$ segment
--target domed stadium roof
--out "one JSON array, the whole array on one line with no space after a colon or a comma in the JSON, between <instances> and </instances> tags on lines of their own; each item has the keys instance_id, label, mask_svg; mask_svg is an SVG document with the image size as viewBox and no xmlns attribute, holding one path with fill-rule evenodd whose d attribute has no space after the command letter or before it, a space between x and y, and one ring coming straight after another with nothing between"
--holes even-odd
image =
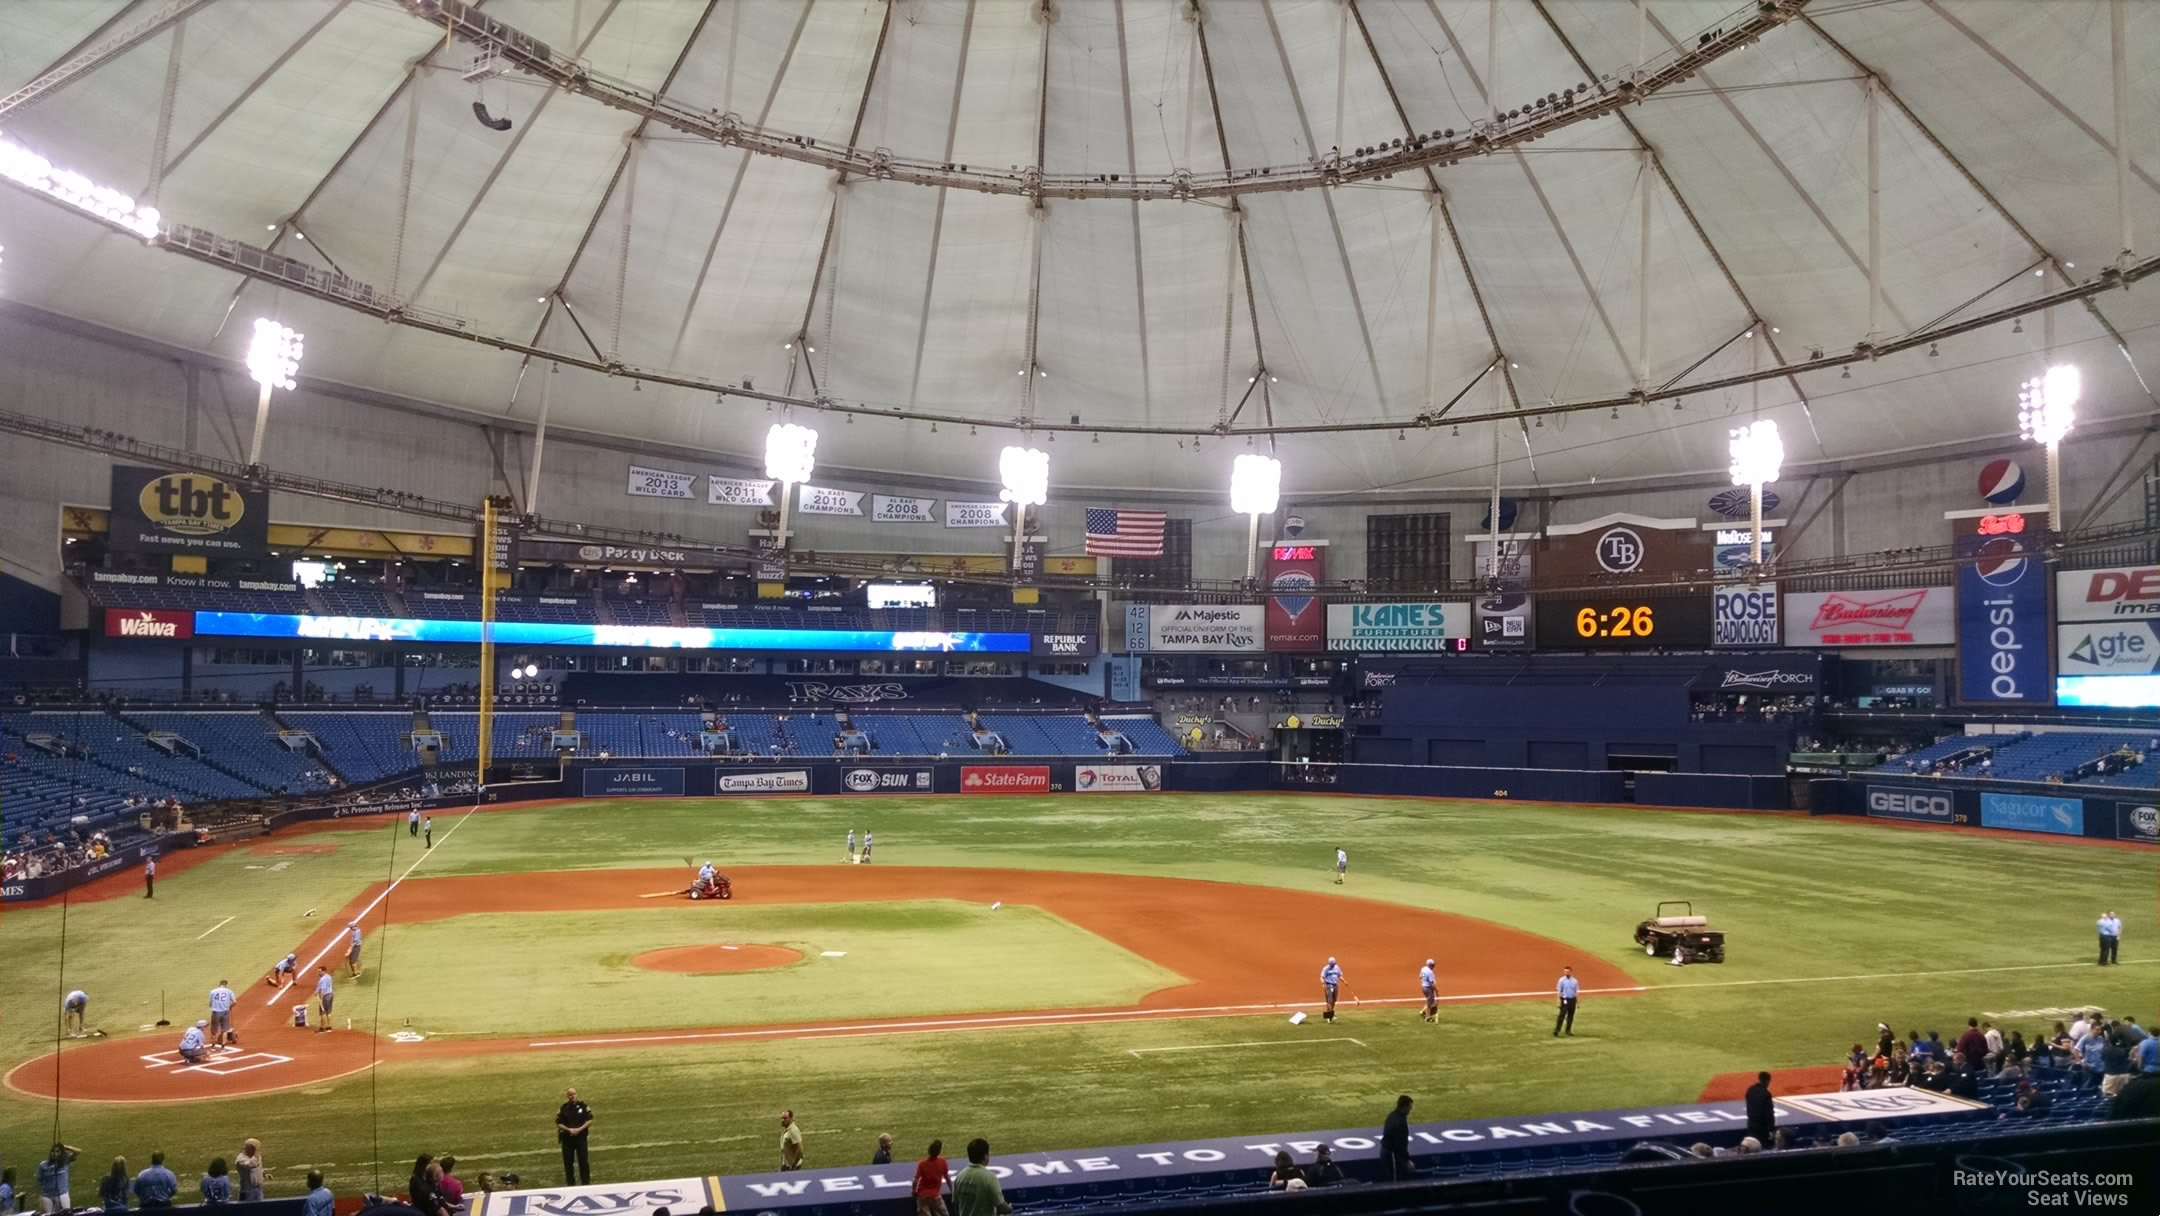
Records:
<instances>
[{"instance_id":1,"label":"domed stadium roof","mask_svg":"<svg viewBox=\"0 0 2160 1216\"><path fill-rule=\"evenodd\" d=\"M1646 0L1317 0L485 0L17 0L0 8L1 106L5 137L95 181L153 201L195 256L154 248L27 190L0 191L5 295L27 304L237 360L256 314L306 331L305 375L522 421L540 409L531 351L567 360L550 402L553 425L756 460L775 396L843 410L793 412L821 431L820 464L986 481L1014 421L1069 428L1051 449L1054 486L1221 490L1232 453L1273 444L1294 495L1442 490L1488 483L1496 445L1508 484L1552 486L1723 470L1730 427L1756 413L1779 421L1789 468L2015 432L2016 383L2044 365L2046 338L2084 369L2088 419L2151 412L2138 368L2160 358L2153 293L2098 280L2160 242L2160 6L2125 4L2126 124L2115 115L2110 5L2099 0ZM374 302L370 312L230 269L256 257L231 241L267 248ZM2116 130L2128 129L2127 223L2118 223ZM2092 295L2015 315L2082 283Z\"/></svg>"}]
</instances>

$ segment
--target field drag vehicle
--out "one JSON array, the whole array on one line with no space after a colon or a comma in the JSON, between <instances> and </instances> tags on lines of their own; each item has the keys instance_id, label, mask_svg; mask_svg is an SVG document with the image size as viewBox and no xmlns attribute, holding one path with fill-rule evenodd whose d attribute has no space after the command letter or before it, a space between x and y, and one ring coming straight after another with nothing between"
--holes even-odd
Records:
<instances>
[{"instance_id":1,"label":"field drag vehicle","mask_svg":"<svg viewBox=\"0 0 2160 1216\"><path fill-rule=\"evenodd\" d=\"M1696 963L1723 963L1725 959L1725 933L1709 927L1707 916L1695 914L1690 900L1660 901L1653 917L1638 923L1633 938L1648 956L1670 957L1674 966Z\"/></svg>"},{"instance_id":2,"label":"field drag vehicle","mask_svg":"<svg viewBox=\"0 0 2160 1216\"><path fill-rule=\"evenodd\" d=\"M732 898L732 884L726 875L715 874L710 881L701 876L693 881L686 893L690 900L726 900Z\"/></svg>"}]
</instances>

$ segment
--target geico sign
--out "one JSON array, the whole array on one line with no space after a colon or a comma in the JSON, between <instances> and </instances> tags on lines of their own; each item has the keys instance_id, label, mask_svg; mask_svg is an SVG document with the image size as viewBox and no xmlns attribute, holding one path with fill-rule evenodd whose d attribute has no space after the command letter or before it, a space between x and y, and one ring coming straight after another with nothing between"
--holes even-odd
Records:
<instances>
[{"instance_id":1,"label":"geico sign","mask_svg":"<svg viewBox=\"0 0 2160 1216\"><path fill-rule=\"evenodd\" d=\"M1893 814L1949 818L1952 814L1952 801L1949 795L1898 791L1870 791L1868 795L1868 809Z\"/></svg>"}]
</instances>

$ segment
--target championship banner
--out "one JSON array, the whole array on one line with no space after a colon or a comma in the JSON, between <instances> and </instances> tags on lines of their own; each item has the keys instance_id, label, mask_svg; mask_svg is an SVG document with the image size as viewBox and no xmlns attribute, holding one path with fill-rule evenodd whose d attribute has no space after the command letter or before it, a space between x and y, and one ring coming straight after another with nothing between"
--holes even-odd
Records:
<instances>
[{"instance_id":1,"label":"championship banner","mask_svg":"<svg viewBox=\"0 0 2160 1216\"><path fill-rule=\"evenodd\" d=\"M2056 615L2059 622L2103 621L2141 618L2160 619L2160 567L2141 567L2058 572L2056 576Z\"/></svg>"},{"instance_id":2,"label":"championship banner","mask_svg":"<svg viewBox=\"0 0 2160 1216\"><path fill-rule=\"evenodd\" d=\"M715 772L714 794L804 793L810 791L810 780L806 770L740 773Z\"/></svg>"},{"instance_id":3,"label":"championship banner","mask_svg":"<svg viewBox=\"0 0 2160 1216\"><path fill-rule=\"evenodd\" d=\"M1126 649L1132 653L1163 652L1261 651L1265 636L1265 608L1261 605L1196 605L1126 604L1125 609L1126 623Z\"/></svg>"},{"instance_id":4,"label":"championship banner","mask_svg":"<svg viewBox=\"0 0 2160 1216\"><path fill-rule=\"evenodd\" d=\"M1083 793L1125 792L1159 792L1162 788L1162 767L1158 765L1099 766L1081 764L1075 767L1074 790Z\"/></svg>"},{"instance_id":5,"label":"championship banner","mask_svg":"<svg viewBox=\"0 0 2160 1216\"><path fill-rule=\"evenodd\" d=\"M1456 640L1469 638L1473 622L1469 603L1425 602L1334 604L1327 607L1327 649L1335 651L1437 651L1457 649Z\"/></svg>"},{"instance_id":6,"label":"championship banner","mask_svg":"<svg viewBox=\"0 0 2160 1216\"><path fill-rule=\"evenodd\" d=\"M1954 592L1946 587L1839 592L1787 593L1780 608L1786 646L1848 648L1952 644L1956 639Z\"/></svg>"},{"instance_id":7,"label":"championship banner","mask_svg":"<svg viewBox=\"0 0 2160 1216\"><path fill-rule=\"evenodd\" d=\"M862 492L820 487L804 484L798 488L795 510L804 515L859 516L863 514L862 503L866 495Z\"/></svg>"},{"instance_id":8,"label":"championship banner","mask_svg":"<svg viewBox=\"0 0 2160 1216\"><path fill-rule=\"evenodd\" d=\"M1003 527L1007 525L1006 515L1007 503L1002 501L986 502L966 502L947 500L945 515L945 528Z\"/></svg>"},{"instance_id":9,"label":"championship banner","mask_svg":"<svg viewBox=\"0 0 2160 1216\"><path fill-rule=\"evenodd\" d=\"M2160 621L2128 620L2124 621L2061 624L2057 629L2057 670L2062 676L2120 675L2148 675L2160 669Z\"/></svg>"},{"instance_id":10,"label":"championship banner","mask_svg":"<svg viewBox=\"0 0 2160 1216\"><path fill-rule=\"evenodd\" d=\"M632 496L651 496L686 500L693 498L698 475L645 467L632 463L629 468L627 493Z\"/></svg>"},{"instance_id":11,"label":"championship banner","mask_svg":"<svg viewBox=\"0 0 2160 1216\"><path fill-rule=\"evenodd\" d=\"M1721 647L1775 647L1780 644L1779 621L1779 599L1775 583L1718 587L1713 592L1713 645Z\"/></svg>"},{"instance_id":12,"label":"championship banner","mask_svg":"<svg viewBox=\"0 0 2160 1216\"><path fill-rule=\"evenodd\" d=\"M268 492L212 475L183 469L114 465L110 472L111 507L108 516L108 545L112 550L212 557L260 557L268 552Z\"/></svg>"},{"instance_id":13,"label":"championship banner","mask_svg":"<svg viewBox=\"0 0 2160 1216\"><path fill-rule=\"evenodd\" d=\"M873 494L872 518L877 522L902 523L934 523L933 510L938 500L930 498L900 497Z\"/></svg>"},{"instance_id":14,"label":"championship banner","mask_svg":"<svg viewBox=\"0 0 2160 1216\"><path fill-rule=\"evenodd\" d=\"M1958 578L1958 656L1961 700L1968 703L2007 702L2046 704L2053 700L2047 627L2047 583L2043 566L2047 529L2044 515L2007 512L1953 520L1955 548L1960 563Z\"/></svg>"},{"instance_id":15,"label":"championship banner","mask_svg":"<svg viewBox=\"0 0 2160 1216\"><path fill-rule=\"evenodd\" d=\"M776 482L768 480L754 480L732 479L711 476L707 478L708 505L747 507L770 507L776 505L770 493Z\"/></svg>"}]
</instances>

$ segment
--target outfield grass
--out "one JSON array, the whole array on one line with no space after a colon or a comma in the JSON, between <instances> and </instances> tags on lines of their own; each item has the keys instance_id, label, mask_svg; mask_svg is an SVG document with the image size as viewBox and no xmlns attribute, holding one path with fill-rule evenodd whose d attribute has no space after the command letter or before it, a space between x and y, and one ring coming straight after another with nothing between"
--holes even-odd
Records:
<instances>
[{"instance_id":1,"label":"outfield grass","mask_svg":"<svg viewBox=\"0 0 2160 1216\"><path fill-rule=\"evenodd\" d=\"M877 832L880 862L1168 874L1330 892L1333 848L1351 852L1350 894L1476 916L1548 936L1629 970L1651 993L1585 999L1574 1040L1553 1041L1545 1002L1449 1006L1435 1028L1402 1007L1350 1010L1336 1030L1253 1017L832 1040L709 1044L401 1063L311 1089L176 1108L63 1103L61 1133L91 1161L163 1147L186 1174L251 1134L265 1140L279 1194L295 1188L303 1163L325 1166L340 1193L397 1182L416 1151L457 1152L471 1170L510 1167L536 1182L552 1176L551 1110L571 1083L596 1107L595 1176L618 1179L771 1168L777 1109L793 1106L807 1130L812 1165L866 1160L877 1131L894 1131L906 1152L928 1138L987 1134L1002 1151L1377 1123L1397 1091L1417 1093L1422 1118L1498 1115L1691 1100L1712 1073L1830 1063L1879 1021L1953 1032L1967 1015L2093 1004L2153 1020L2156 854L2007 836L1900 830L1836 819L1296 796L611 802L437 819L436 846L415 875L679 865L686 853L732 865L837 862L848 828ZM0 921L0 1064L43 1051L62 992L91 991L94 1021L118 1032L155 1019L161 989L188 1018L219 977L245 984L370 882L397 875L419 856L399 825L291 838L336 851L280 858L235 851L160 885L159 897L78 905L61 910L9 911ZM380 996L386 1030L404 1008L476 1007L451 1016L500 1019L521 1006L558 1020L606 973L606 956L681 942L656 929L578 939L579 957L602 959L600 972L551 965L563 929L503 928L523 949L477 935L406 944L481 916L371 936L366 978L340 988L340 1012L365 1020ZM1674 969L1641 957L1628 934L1659 898L1691 898L1732 936L1728 965ZM1099 939L1067 928L970 976L1011 1008L1041 984L1013 967L1095 971ZM53 1134L54 1104L0 1094L0 1160L29 1163ZM2124 969L2091 968L2093 917L2110 905L2126 918ZM977 984L943 981L944 1008L985 1008ZM1152 982L1121 960L1100 970L1107 986ZM789 969L719 981L791 982ZM827 941L824 931L743 940ZM671 904L646 924L704 911Z\"/></svg>"}]
</instances>

